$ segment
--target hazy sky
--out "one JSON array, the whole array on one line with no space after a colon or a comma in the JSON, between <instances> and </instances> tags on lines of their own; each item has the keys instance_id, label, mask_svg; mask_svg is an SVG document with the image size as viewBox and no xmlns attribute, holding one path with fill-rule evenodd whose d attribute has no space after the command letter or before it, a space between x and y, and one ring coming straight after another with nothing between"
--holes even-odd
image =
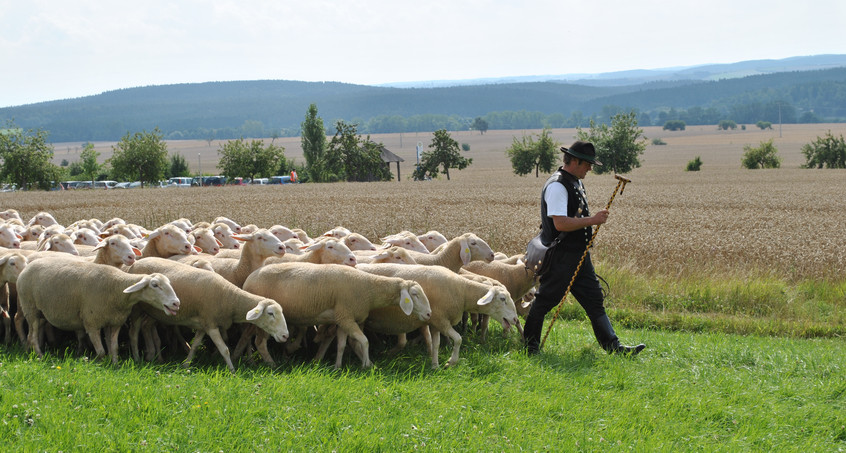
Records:
<instances>
[{"instance_id":1,"label":"hazy sky","mask_svg":"<svg viewBox=\"0 0 846 453\"><path fill-rule=\"evenodd\" d=\"M191 82L272 79L378 84L391 82L604 72L633 69L648 69L823 54L846 54L846 3L842 0L799 1L765 0L709 0L698 2L672 2L664 0L602 0L577 2L557 0L295 0L148 0L133 2L93 0L0 0L0 107L91 95L119 88Z\"/></svg>"}]
</instances>

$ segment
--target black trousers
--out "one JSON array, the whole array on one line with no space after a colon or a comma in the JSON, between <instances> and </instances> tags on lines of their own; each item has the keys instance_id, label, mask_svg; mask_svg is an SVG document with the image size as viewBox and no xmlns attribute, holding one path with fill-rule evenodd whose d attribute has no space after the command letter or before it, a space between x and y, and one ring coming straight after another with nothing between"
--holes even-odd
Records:
<instances>
[{"instance_id":1,"label":"black trousers","mask_svg":"<svg viewBox=\"0 0 846 453\"><path fill-rule=\"evenodd\" d=\"M553 257L552 267L548 273L541 277L534 301L525 322L524 333L526 346L530 349L538 349L545 315L561 301L582 256L583 250L561 249L556 251ZM595 272L590 256L588 252L570 291L585 311L588 317L592 320L605 315L604 298L601 286Z\"/></svg>"}]
</instances>

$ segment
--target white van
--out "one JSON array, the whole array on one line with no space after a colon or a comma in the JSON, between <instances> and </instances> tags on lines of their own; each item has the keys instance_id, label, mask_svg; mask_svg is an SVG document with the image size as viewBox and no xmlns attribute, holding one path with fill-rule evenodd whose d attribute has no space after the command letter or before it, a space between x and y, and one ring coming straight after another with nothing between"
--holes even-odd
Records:
<instances>
[{"instance_id":1,"label":"white van","mask_svg":"<svg viewBox=\"0 0 846 453\"><path fill-rule=\"evenodd\" d=\"M269 184L269 179L267 178L254 178L251 182L251 184L260 185L265 185Z\"/></svg>"}]
</instances>

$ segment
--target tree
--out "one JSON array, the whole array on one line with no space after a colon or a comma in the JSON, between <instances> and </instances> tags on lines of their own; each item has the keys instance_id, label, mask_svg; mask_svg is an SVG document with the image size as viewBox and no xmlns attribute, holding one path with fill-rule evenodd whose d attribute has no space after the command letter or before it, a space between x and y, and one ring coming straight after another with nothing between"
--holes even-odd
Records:
<instances>
[{"instance_id":1,"label":"tree","mask_svg":"<svg viewBox=\"0 0 846 453\"><path fill-rule=\"evenodd\" d=\"M806 159L806 163L802 165L805 168L846 168L846 142L841 134L839 138L834 137L829 130L824 137L817 137L812 143L803 145L802 152Z\"/></svg>"},{"instance_id":2,"label":"tree","mask_svg":"<svg viewBox=\"0 0 846 453\"><path fill-rule=\"evenodd\" d=\"M95 151L95 146L91 143L86 143L80 155L82 167L82 174L88 178L86 179L91 180L92 188L97 177L104 165L98 164L97 159L101 153Z\"/></svg>"},{"instance_id":3,"label":"tree","mask_svg":"<svg viewBox=\"0 0 846 453\"><path fill-rule=\"evenodd\" d=\"M181 154L177 153L171 155L169 160L169 164L168 168L166 172L165 178L168 179L175 177L186 177L191 175L188 166L186 159Z\"/></svg>"},{"instance_id":4,"label":"tree","mask_svg":"<svg viewBox=\"0 0 846 453\"><path fill-rule=\"evenodd\" d=\"M618 113L611 118L611 124L610 128L605 124L597 126L593 120L590 121L590 130L586 132L580 128L577 129L577 139L592 142L596 150L598 160L604 164L603 166L596 166L592 169L599 174L611 171L615 173L627 173L641 165L638 157L645 151L647 144L647 139L643 134L643 130L638 128L636 114L633 110L628 113Z\"/></svg>"},{"instance_id":5,"label":"tree","mask_svg":"<svg viewBox=\"0 0 846 453\"><path fill-rule=\"evenodd\" d=\"M322 169L323 159L326 149L327 138L322 118L317 115L317 108L316 104L311 104L307 112L305 119L301 125L301 143L308 173L309 179L318 182L322 181L323 167Z\"/></svg>"},{"instance_id":6,"label":"tree","mask_svg":"<svg viewBox=\"0 0 846 453\"><path fill-rule=\"evenodd\" d=\"M757 128L758 127L762 130L768 129L772 129L772 123L770 122L764 121L760 121L756 123Z\"/></svg>"},{"instance_id":7,"label":"tree","mask_svg":"<svg viewBox=\"0 0 846 453\"><path fill-rule=\"evenodd\" d=\"M279 168L281 159L284 159L284 148L271 144L265 146L261 140L251 140L248 145L242 138L237 140L231 140L221 145L218 151L220 158L217 166L223 175L230 179L237 177L244 177L252 179L259 177L267 177L274 176Z\"/></svg>"},{"instance_id":8,"label":"tree","mask_svg":"<svg viewBox=\"0 0 846 453\"><path fill-rule=\"evenodd\" d=\"M334 169L337 165L333 162L336 157L340 159L343 168L331 172L338 180L357 181L390 181L393 176L381 158L381 149L383 145L373 142L370 137L364 138L357 134L357 125L338 120L335 126L336 132L328 146L326 156L333 156L333 161L327 163L326 169Z\"/></svg>"},{"instance_id":9,"label":"tree","mask_svg":"<svg viewBox=\"0 0 846 453\"><path fill-rule=\"evenodd\" d=\"M669 120L664 123L663 130L677 131L678 130L685 130L686 126L685 122L681 120Z\"/></svg>"},{"instance_id":10,"label":"tree","mask_svg":"<svg viewBox=\"0 0 846 453\"><path fill-rule=\"evenodd\" d=\"M511 147L506 150L511 162L514 173L520 176L524 176L534 170L536 177L539 177L539 171L542 170L546 173L552 172L555 166L556 152L560 148L561 144L553 140L550 135L551 131L545 128L538 136L538 141L535 141L533 137L524 135L520 141L515 136Z\"/></svg>"},{"instance_id":11,"label":"tree","mask_svg":"<svg viewBox=\"0 0 846 453\"><path fill-rule=\"evenodd\" d=\"M427 174L432 177L436 177L442 169L448 180L450 180L449 169L454 168L460 170L465 168L472 163L472 159L463 157L460 153L459 144L449 134L446 129L441 129L434 132L433 139L426 152L421 156L420 164L413 174L414 179L424 180Z\"/></svg>"},{"instance_id":12,"label":"tree","mask_svg":"<svg viewBox=\"0 0 846 453\"><path fill-rule=\"evenodd\" d=\"M480 134L483 135L488 129L488 125L487 121L480 117L476 117L471 125L471 129L480 131Z\"/></svg>"},{"instance_id":13,"label":"tree","mask_svg":"<svg viewBox=\"0 0 846 453\"><path fill-rule=\"evenodd\" d=\"M62 170L51 162L54 154L53 147L47 143L47 132L43 130L24 130L16 127L12 120L7 120L7 128L0 131L0 175L0 180L13 183L23 190L35 187L46 190L61 178Z\"/></svg>"},{"instance_id":14,"label":"tree","mask_svg":"<svg viewBox=\"0 0 846 453\"><path fill-rule=\"evenodd\" d=\"M128 132L113 148L113 155L108 161L112 166L114 178L132 181L140 181L141 185L158 183L163 177L168 164L167 159L167 144L163 140L161 131L157 127L151 132L137 132L132 135Z\"/></svg>"},{"instance_id":15,"label":"tree","mask_svg":"<svg viewBox=\"0 0 846 453\"><path fill-rule=\"evenodd\" d=\"M744 154L742 158L742 166L749 169L779 168L781 161L777 154L779 150L774 146L772 138L769 141L761 142L759 147L753 147L750 145L744 145Z\"/></svg>"}]
</instances>

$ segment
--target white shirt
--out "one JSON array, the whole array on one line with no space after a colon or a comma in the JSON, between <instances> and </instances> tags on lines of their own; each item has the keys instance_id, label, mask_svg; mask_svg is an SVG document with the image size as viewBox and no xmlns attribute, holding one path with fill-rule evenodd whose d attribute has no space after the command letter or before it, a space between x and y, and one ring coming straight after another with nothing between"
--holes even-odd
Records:
<instances>
[{"instance_id":1,"label":"white shirt","mask_svg":"<svg viewBox=\"0 0 846 453\"><path fill-rule=\"evenodd\" d=\"M544 196L545 201L547 205L547 217L558 216L567 216L568 208L568 193L563 184L555 182L550 184L546 189Z\"/></svg>"}]
</instances>

